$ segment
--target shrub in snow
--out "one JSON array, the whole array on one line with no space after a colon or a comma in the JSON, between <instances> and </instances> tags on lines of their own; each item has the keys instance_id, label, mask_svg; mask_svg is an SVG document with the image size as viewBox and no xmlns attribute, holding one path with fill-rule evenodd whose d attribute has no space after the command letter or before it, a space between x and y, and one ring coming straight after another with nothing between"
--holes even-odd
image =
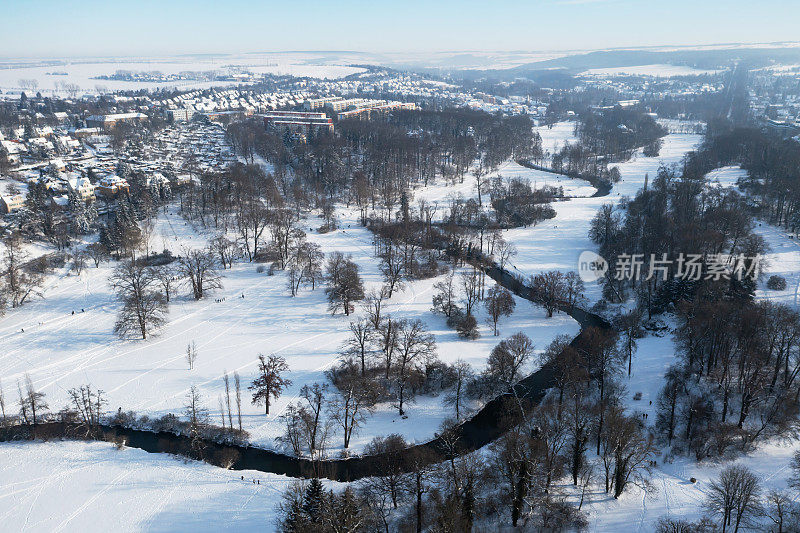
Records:
<instances>
[{"instance_id":1,"label":"shrub in snow","mask_svg":"<svg viewBox=\"0 0 800 533\"><path fill-rule=\"evenodd\" d=\"M258 265L256 268L256 272L259 273L263 273L266 271L266 267L263 265Z\"/></svg>"},{"instance_id":2,"label":"shrub in snow","mask_svg":"<svg viewBox=\"0 0 800 533\"><path fill-rule=\"evenodd\" d=\"M780 291L785 290L787 286L787 283L784 277L776 275L771 275L767 282L767 288L771 290L775 290Z\"/></svg>"},{"instance_id":3,"label":"shrub in snow","mask_svg":"<svg viewBox=\"0 0 800 533\"><path fill-rule=\"evenodd\" d=\"M642 392L638 391L634 394L633 399L633 400L638 401L640 401L642 398Z\"/></svg>"},{"instance_id":4,"label":"shrub in snow","mask_svg":"<svg viewBox=\"0 0 800 533\"><path fill-rule=\"evenodd\" d=\"M474 316L470 314L471 315L466 315L461 318L456 325L456 330L461 337L472 340L476 339L480 336L477 327L477 321Z\"/></svg>"}]
</instances>

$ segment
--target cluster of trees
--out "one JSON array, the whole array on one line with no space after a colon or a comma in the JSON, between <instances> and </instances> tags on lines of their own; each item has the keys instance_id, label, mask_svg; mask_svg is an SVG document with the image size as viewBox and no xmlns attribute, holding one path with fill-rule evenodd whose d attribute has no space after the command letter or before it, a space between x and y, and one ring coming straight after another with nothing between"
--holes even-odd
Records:
<instances>
[{"instance_id":1,"label":"cluster of trees","mask_svg":"<svg viewBox=\"0 0 800 533\"><path fill-rule=\"evenodd\" d=\"M614 108L601 110L597 112L582 114L576 128L579 141L594 156L606 156L623 161L629 159L637 148L645 147L645 151L653 152L649 156L657 156L660 148L660 138L666 134L666 130L656 122L652 116L637 109L623 108L615 105Z\"/></svg>"},{"instance_id":2,"label":"cluster of trees","mask_svg":"<svg viewBox=\"0 0 800 533\"><path fill-rule=\"evenodd\" d=\"M201 299L211 290L222 288L222 276L219 272L217 260L212 249L186 249L181 256L176 259L167 252L158 257L159 261L153 265L153 256L123 260L115 269L109 280L122 304L114 329L115 333L123 337L135 335L145 339L153 331L165 323L169 301L184 283L188 285L195 300Z\"/></svg>"},{"instance_id":3,"label":"cluster of trees","mask_svg":"<svg viewBox=\"0 0 800 533\"><path fill-rule=\"evenodd\" d=\"M381 296L371 296L364 304L368 311L368 319L350 323L351 335L343 346L341 363L326 373L330 383L306 385L300 391L301 402L289 406L281 417L285 425L285 433L278 439L285 449L298 456L307 455L313 458L323 458L331 438L341 430L344 449L349 448L351 439L361 426L379 401L392 401L401 416L405 416L407 405L419 391L441 391L449 385L445 376L447 367L437 360L435 340L421 321L398 320L382 312ZM270 390L281 390L285 383L279 383ZM271 374L278 376L284 367ZM267 389L262 389L267 398Z\"/></svg>"},{"instance_id":4,"label":"cluster of trees","mask_svg":"<svg viewBox=\"0 0 800 533\"><path fill-rule=\"evenodd\" d=\"M547 186L536 189L532 189L529 181L518 178L513 178L504 182L499 175L493 182L490 190L491 204L495 211L495 220L502 228L510 228L534 225L544 220L554 218L556 214L550 202L564 194L559 188Z\"/></svg>"},{"instance_id":5,"label":"cluster of trees","mask_svg":"<svg viewBox=\"0 0 800 533\"><path fill-rule=\"evenodd\" d=\"M478 305L483 302L488 318L488 322L492 326L494 335L499 335L498 324L501 319L512 315L516 305L513 295L506 289L498 285L492 285L487 291L485 287L485 273L473 267L462 271L457 277L453 271L445 279L434 284L434 294L432 298L432 311L446 317L448 325L455 328L463 338L475 339L479 336L477 319L475 317Z\"/></svg>"},{"instance_id":6,"label":"cluster of trees","mask_svg":"<svg viewBox=\"0 0 800 533\"><path fill-rule=\"evenodd\" d=\"M748 177L739 185L744 189L762 217L770 223L796 232L800 226L800 169L800 147L790 139L783 139L776 133L753 127L735 127L727 121L711 121L708 126L708 132L702 149L690 155L686 163L685 174L698 178L714 168L729 165L739 165L748 172Z\"/></svg>"},{"instance_id":7,"label":"cluster of trees","mask_svg":"<svg viewBox=\"0 0 800 533\"><path fill-rule=\"evenodd\" d=\"M399 111L390 115L386 121L342 120L337 125L337 134L320 133L308 136L304 141L265 130L261 121L245 121L231 124L228 129L228 137L238 152L252 162L257 155L272 163L275 169L274 174L269 180L269 189L280 192L285 202L297 207L309 205L320 208L332 198L343 199L359 207L365 220L369 211L377 213L386 221L392 218L404 192L420 182L426 184L440 176L452 181L462 181L473 165L477 165L481 176L511 157L528 158L534 155L536 145L529 117L507 117L460 109L440 111ZM229 201L237 206L236 197L227 192L215 194L220 187L210 184L201 209L208 209L208 199L215 205ZM268 197L267 186L258 190ZM194 206L201 204L196 197L192 202Z\"/></svg>"},{"instance_id":8,"label":"cluster of trees","mask_svg":"<svg viewBox=\"0 0 800 533\"><path fill-rule=\"evenodd\" d=\"M800 317L797 312L783 305L765 302L743 304L733 301L713 301L698 299L680 305L677 314L679 324L675 334L676 344L679 348L680 360L666 372L664 386L658 398L657 428L669 444L692 451L698 459L722 455L735 446L744 451L759 439L792 433L797 429L798 398L800 386L796 378L800 370Z\"/></svg>"},{"instance_id":9,"label":"cluster of trees","mask_svg":"<svg viewBox=\"0 0 800 533\"><path fill-rule=\"evenodd\" d=\"M767 250L762 238L753 232L754 224L744 198L734 190L706 187L703 177L695 178L686 173L680 179L675 172L662 167L651 183L646 183L633 199L623 199L618 206L604 205L592 221L589 236L599 247L599 254L609 261L609 269L601 280L604 298L612 302L623 302L633 290L641 307L650 315L673 308L678 301L700 294L709 299L722 296L746 300L752 297L756 282L752 275L732 275L737 269L744 273L759 272L758 257ZM686 265L691 255L699 257L697 269L693 270ZM724 268L717 276L714 263L721 257ZM621 260L626 257L632 259L626 264ZM638 258L634 266L633 255Z\"/></svg>"},{"instance_id":10,"label":"cluster of trees","mask_svg":"<svg viewBox=\"0 0 800 533\"><path fill-rule=\"evenodd\" d=\"M559 531L585 527L587 519L554 490L549 493L539 491L539 466L531 463L530 484L537 487L536 492L522 490L518 483L511 488L506 474L540 458L535 440L520 430L517 441L527 441L515 449L511 443L504 449L492 450L488 464L470 455L456 457L444 463L432 464L430 454L423 448L407 449L407 444L399 434L373 438L364 451L370 455L380 455L380 465L383 475L352 484L339 493L325 491L320 481L315 479L292 486L285 492L279 511L277 524L281 532L294 533L316 530L323 531L471 531L479 527L494 528L502 524L524 525L533 529ZM531 451L530 457L518 456L525 451Z\"/></svg>"},{"instance_id":11,"label":"cluster of trees","mask_svg":"<svg viewBox=\"0 0 800 533\"><path fill-rule=\"evenodd\" d=\"M650 489L647 479L657 452L654 435L645 428L640 415L627 413L620 405L621 386L618 380L624 366L624 349L610 331L593 329L573 345L565 338L557 338L544 352L541 363L553 366L557 384L541 404L529 410L522 399L508 398L504 435L491 444L485 456L457 455L438 463L424 447L409 448L401 436L375 437L365 449L365 454L378 456L381 474L350 486L347 498L354 530L412 530L471 531L475 528L496 528L503 524L549 531L580 529L587 524L580 510L584 496L577 505L567 502L560 480L568 476L581 494L586 496L592 483L600 483L613 498L622 495L631 485ZM535 351L532 341L520 333L504 340L491 352L486 371L477 377L466 365L453 365L458 376L450 391L452 396L489 381L507 386L516 382ZM289 489L279 517L282 531L305 531L296 525L309 518L307 499L321 490L310 485ZM336 371L359 381L362 372L356 358L364 352L361 327L353 323L354 334L346 352L354 357ZM458 430L453 419L444 423L438 434L444 446L456 446ZM596 445L596 455L587 453L590 445ZM316 522L325 531L324 517Z\"/></svg>"}]
</instances>

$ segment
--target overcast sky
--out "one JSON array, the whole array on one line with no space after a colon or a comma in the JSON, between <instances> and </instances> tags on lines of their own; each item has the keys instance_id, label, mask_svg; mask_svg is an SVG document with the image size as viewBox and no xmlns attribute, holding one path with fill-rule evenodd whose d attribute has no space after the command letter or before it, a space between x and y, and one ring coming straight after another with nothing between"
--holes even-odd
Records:
<instances>
[{"instance_id":1,"label":"overcast sky","mask_svg":"<svg viewBox=\"0 0 800 533\"><path fill-rule=\"evenodd\" d=\"M370 52L480 50L560 50L639 46L788 41L800 39L800 0L485 0L374 0L286 1L200 0L138 0L134 2L79 0L0 0L0 57L50 57L262 52L308 50L349 50Z\"/></svg>"}]
</instances>

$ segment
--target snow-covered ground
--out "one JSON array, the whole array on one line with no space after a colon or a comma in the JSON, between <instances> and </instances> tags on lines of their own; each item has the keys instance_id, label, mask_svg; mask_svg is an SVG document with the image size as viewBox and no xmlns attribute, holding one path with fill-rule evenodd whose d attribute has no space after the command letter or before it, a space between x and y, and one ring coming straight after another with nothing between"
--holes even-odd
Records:
<instances>
[{"instance_id":1,"label":"snow-covered ground","mask_svg":"<svg viewBox=\"0 0 800 533\"><path fill-rule=\"evenodd\" d=\"M499 176L505 179L518 179L527 180L535 190L547 186L563 188L563 195L570 197L589 197L595 193L596 189L583 180L571 178L567 176L528 168L521 165L514 161L507 161L499 166L497 170L484 176L484 180L494 179ZM449 208L451 198L473 199L477 200L476 179L472 173L468 173L464 178L463 182L449 184L440 178L434 183L413 190L414 201L425 200L428 204L436 206L435 218L440 219ZM487 191L483 191L482 199L485 206L489 201L489 195Z\"/></svg>"},{"instance_id":2,"label":"snow-covered ground","mask_svg":"<svg viewBox=\"0 0 800 533\"><path fill-rule=\"evenodd\" d=\"M741 179L746 178L748 174L747 171L737 166L725 166L713 170L707 173L705 177L709 186L714 186L728 188L738 188L738 181Z\"/></svg>"},{"instance_id":3,"label":"snow-covered ground","mask_svg":"<svg viewBox=\"0 0 800 533\"><path fill-rule=\"evenodd\" d=\"M101 75L110 76L121 70L140 72L160 72L166 75L189 71L194 72L217 71L224 74L240 69L258 74L267 73L281 75L335 79L364 71L363 68L347 66L347 61L340 64L326 64L313 55L299 53L294 55L280 54L245 55L240 57L210 56L206 58L163 58L133 59L129 58L109 59L90 59L75 61L66 60L61 64L38 63L34 61L7 62L0 64L0 91L18 93L23 90L19 80L35 80L39 83L36 90L48 95L67 82L78 85L83 93L95 93L100 86L109 91L178 88L185 90L236 84L231 81L202 81L184 80L164 82L145 82L93 79Z\"/></svg>"},{"instance_id":4,"label":"snow-covered ground","mask_svg":"<svg viewBox=\"0 0 800 533\"><path fill-rule=\"evenodd\" d=\"M204 463L180 459L164 454L152 454L133 448L117 449L113 444L97 442L0 443L0 519L3 531L29 532L112 531L118 532L151 531L272 531L281 494L294 478L254 471L230 471ZM325 481L327 487L336 488L341 484Z\"/></svg>"},{"instance_id":5,"label":"snow-covered ground","mask_svg":"<svg viewBox=\"0 0 800 533\"><path fill-rule=\"evenodd\" d=\"M267 418L259 406L244 406L244 425L257 445L271 447L282 428L278 418L303 385L326 381L324 372L337 362L339 349L349 334L348 325L353 318L329 314L323 289L302 289L297 297L290 298L283 272L273 276L256 272L256 264L239 263L225 273L224 288L197 302L183 292L170 303L169 323L149 340L118 340L111 331L119 305L106 281L114 265L106 263L99 268L89 267L78 276L61 271L49 278L43 297L7 314L0 322L0 377L8 394L27 372L55 410L66 404L68 389L89 383L105 391L110 411L120 408L154 416L181 412L190 386L197 385L214 420L218 419L218 398L223 392L222 374L238 371L246 387L255 376L258 353L276 353L287 359L293 384L273 406ZM482 338L471 342L459 338L443 319L430 311L434 279L411 282L393 296L386 310L397 318L422 319L435 336L442 361L464 359L480 371L492 347L503 337L523 330L541 351L557 334L577 334L577 322L562 314L548 320L542 309L518 298L515 315L500 322L501 338L493 336L482 307L478 313ZM382 405L351 445L356 452L374 436L401 432L410 442L430 439L443 419L453 414L440 397L422 397L408 408L408 419L401 419L391 404ZM351 255L361 267L366 289L379 288L382 283L377 260L373 257L372 234L345 216L340 230L322 235L309 231L309 239L319 244L325 252L340 251ZM179 254L184 246L201 247L207 241L171 210L159 216L151 241L151 249L168 248ZM188 370L184 357L186 346L195 341L199 354L193 371ZM304 223L305 230L322 225L317 218ZM334 438L334 453L341 440Z\"/></svg>"},{"instance_id":6,"label":"snow-covered ground","mask_svg":"<svg viewBox=\"0 0 800 533\"><path fill-rule=\"evenodd\" d=\"M533 129L540 134L542 142L542 149L547 153L553 154L559 151L567 143L573 143L577 141L574 131L576 125L576 121L563 121L547 126L539 126Z\"/></svg>"},{"instance_id":7,"label":"snow-covered ground","mask_svg":"<svg viewBox=\"0 0 800 533\"><path fill-rule=\"evenodd\" d=\"M797 446L778 443L770 443L761 446L751 454L733 461L696 463L693 459L683 457L677 458L670 464L662 464L661 460L651 479L654 492L647 494L634 486L617 500L605 494L598 485L583 508L589 515L591 532L615 533L621 531L641 533L648 533L655 530L655 525L661 516L668 516L674 519L697 520L704 514L703 505L711 481L717 478L721 470L733 464L741 464L752 470L758 478L765 494L771 490L784 490L787 485L786 479L790 474L789 463ZM689 481L692 476L698 481L694 484Z\"/></svg>"}]
</instances>

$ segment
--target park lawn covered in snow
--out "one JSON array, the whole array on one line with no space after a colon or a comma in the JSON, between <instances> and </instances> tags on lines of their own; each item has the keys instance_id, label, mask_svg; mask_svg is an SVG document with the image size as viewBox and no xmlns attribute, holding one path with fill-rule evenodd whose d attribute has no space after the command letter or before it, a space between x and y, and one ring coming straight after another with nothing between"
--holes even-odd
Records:
<instances>
[{"instance_id":1,"label":"park lawn covered in snow","mask_svg":"<svg viewBox=\"0 0 800 533\"><path fill-rule=\"evenodd\" d=\"M756 451L732 461L706 461L699 463L688 457L678 457L671 463L664 464L658 457L659 466L653 472L651 482L655 491L649 494L636 487L631 487L617 500L603 493L601 485L596 485L582 508L589 514L590 532L614 533L622 531L634 533L651 533L661 516L668 516L674 519L697 520L704 514L703 504L711 483L725 467L737 464L745 466L753 471L759 479L764 495L771 490L784 490L787 486L786 478L790 475L789 463L798 447L796 443L772 442L760 445ZM692 476L698 481L694 484L689 480ZM574 501L580 496L574 496L570 499Z\"/></svg>"},{"instance_id":2,"label":"park lawn covered in snow","mask_svg":"<svg viewBox=\"0 0 800 533\"><path fill-rule=\"evenodd\" d=\"M483 180L490 180L499 176L505 180L510 179L516 179L527 180L533 189L540 189L546 186L562 188L564 196L571 197L588 197L594 195L597 189L590 185L586 181L569 177L565 175L542 171L525 167L514 161L507 161L499 166L497 170L484 176ZM413 189L413 201L423 200L437 208L433 218L440 221L449 211L451 199L458 198L465 200L472 199L478 200L476 179L472 173L468 173L461 182L453 184L447 183L441 178L435 183ZM491 203L488 188L482 192L482 202L485 208Z\"/></svg>"},{"instance_id":3,"label":"park lawn covered in snow","mask_svg":"<svg viewBox=\"0 0 800 533\"><path fill-rule=\"evenodd\" d=\"M543 151L551 155L559 151L568 143L572 144L576 142L577 138L574 133L576 122L571 120L558 122L550 125L534 127L534 131L538 132L541 138Z\"/></svg>"},{"instance_id":4,"label":"park lawn covered in snow","mask_svg":"<svg viewBox=\"0 0 800 533\"><path fill-rule=\"evenodd\" d=\"M298 400L301 386L326 381L325 372L339 360L339 349L349 334L349 322L356 317L330 316L323 288L301 290L296 298L289 297L285 274L279 271L273 276L256 271L256 264L240 263L224 272L223 288L196 302L184 290L170 302L169 322L148 340L118 339L112 332L119 304L107 282L115 264L103 263L100 268L88 267L80 275L68 274L68 267L48 277L44 296L8 313L0 322L0 373L7 395L29 374L36 388L44 392L53 411L67 404L67 390L87 383L106 392L109 411L130 410L153 417L171 413L182 415L190 386L197 385L214 423L219 423L218 397L224 393L223 373L240 372L244 389L255 377L258 353L285 356L291 371L286 375L293 383L265 416L262 407L250 406L248 391L244 390L244 427L257 445L272 448L283 427L279 418L289 403ZM430 312L433 286L440 278L412 282L394 295L385 310L396 318L421 319L436 337L440 359L451 363L460 358L482 370L489 353L501 338L493 336L482 306L477 316L482 337L474 341L461 340L442 318ZM383 403L351 445L356 453L374 436L398 432L414 443L432 438L442 420L454 414L441 397L423 397L408 406L406 419L400 418L392 405ZM325 234L309 232L309 240L318 243L327 254L336 250L351 255L361 268L366 290L383 285L378 262L373 256L372 235L345 214L341 229ZM578 323L562 314L548 320L543 309L519 298L514 316L500 321L501 336L523 331L532 338L540 351L558 334L577 334ZM201 247L207 241L170 208L159 216L151 237L151 249L169 248L178 255L184 247ZM186 345L195 341L199 355L191 372L185 360ZM320 227L321 221L313 217L300 225L306 229ZM331 449L334 454L341 445L341 439L334 436Z\"/></svg>"},{"instance_id":5,"label":"park lawn covered in snow","mask_svg":"<svg viewBox=\"0 0 800 533\"><path fill-rule=\"evenodd\" d=\"M174 531L178 529L197 532L236 531L270 531L275 528L276 508L282 493L295 479L284 476L254 471L230 471L204 463L131 448L118 449L111 443L64 441L53 442L0 443L0 520L3 530L19 532L32 531L66 532L73 531L113 531L118 533L138 531ZM337 488L342 484L325 480L326 487Z\"/></svg>"}]
</instances>

